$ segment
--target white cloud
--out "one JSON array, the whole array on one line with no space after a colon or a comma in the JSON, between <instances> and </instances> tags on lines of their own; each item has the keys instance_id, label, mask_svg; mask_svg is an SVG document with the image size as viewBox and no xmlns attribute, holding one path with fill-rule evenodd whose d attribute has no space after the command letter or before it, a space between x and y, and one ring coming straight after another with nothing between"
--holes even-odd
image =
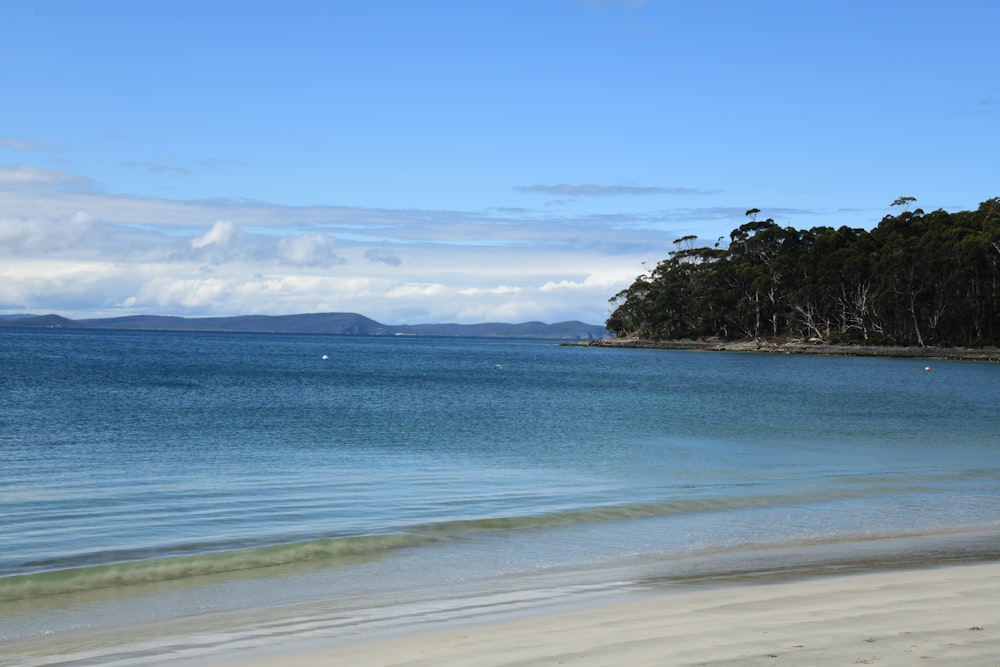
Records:
<instances>
[{"instance_id":1,"label":"white cloud","mask_svg":"<svg viewBox=\"0 0 1000 667\"><path fill-rule=\"evenodd\" d=\"M60 184L82 182L83 179L77 178L63 172L43 169L24 165L14 166L0 165L0 186L50 184Z\"/></svg>"},{"instance_id":2,"label":"white cloud","mask_svg":"<svg viewBox=\"0 0 1000 667\"><path fill-rule=\"evenodd\" d=\"M86 246L85 238L91 230L91 217L87 214L79 211L66 218L58 218L52 219L39 216L21 218L15 217L0 217L0 244L3 248L0 252L15 254L38 252L45 254L58 253L68 249L77 251L82 245Z\"/></svg>"},{"instance_id":3,"label":"white cloud","mask_svg":"<svg viewBox=\"0 0 1000 667\"><path fill-rule=\"evenodd\" d=\"M358 312L386 323L509 321L579 319L597 324L607 318L607 300L641 273L640 261L655 262L672 249L671 241L689 231L657 223L648 213L631 217L561 217L548 211L517 210L484 212L361 209L335 206L291 207L243 201L186 202L112 195L63 187L81 181L63 172L4 167L0 179L0 311L56 312L73 318L143 313L196 316L333 311Z\"/></svg>"},{"instance_id":4,"label":"white cloud","mask_svg":"<svg viewBox=\"0 0 1000 667\"><path fill-rule=\"evenodd\" d=\"M232 221L226 220L222 220L215 222L211 230L202 235L191 240L191 247L195 249L203 248L210 245L225 246L229 245L237 231L237 227Z\"/></svg>"},{"instance_id":5,"label":"white cloud","mask_svg":"<svg viewBox=\"0 0 1000 667\"><path fill-rule=\"evenodd\" d=\"M502 285L494 288L468 288L460 290L459 293L463 295L470 296L485 294L516 294L521 292L523 288L519 287L506 285Z\"/></svg>"},{"instance_id":6,"label":"white cloud","mask_svg":"<svg viewBox=\"0 0 1000 667\"><path fill-rule=\"evenodd\" d=\"M87 226L91 223L93 219L91 215L85 211L77 211L72 215L71 219L71 223L75 225L83 226Z\"/></svg>"},{"instance_id":7,"label":"white cloud","mask_svg":"<svg viewBox=\"0 0 1000 667\"><path fill-rule=\"evenodd\" d=\"M336 261L336 256L333 249L334 245L334 238L324 234L306 234L301 236L281 238L278 244L278 252L283 260L293 265L302 266L326 266Z\"/></svg>"},{"instance_id":8,"label":"white cloud","mask_svg":"<svg viewBox=\"0 0 1000 667\"><path fill-rule=\"evenodd\" d=\"M386 294L389 298L395 299L416 297L441 296L448 292L448 288L443 284L436 283L426 284L404 283L389 290Z\"/></svg>"},{"instance_id":9,"label":"white cloud","mask_svg":"<svg viewBox=\"0 0 1000 667\"><path fill-rule=\"evenodd\" d=\"M113 297L131 278L129 269L105 262L85 262L61 259L21 258L8 257L0 266L0 307L32 310L39 306L47 312L71 311L76 303L88 303L99 309L121 299Z\"/></svg>"},{"instance_id":10,"label":"white cloud","mask_svg":"<svg viewBox=\"0 0 1000 667\"><path fill-rule=\"evenodd\" d=\"M624 268L620 271L612 272L594 273L587 276L583 281L566 280L554 281L547 281L538 289L543 292L549 292L563 290L598 289L609 289L614 286L633 281L637 273L634 269Z\"/></svg>"}]
</instances>

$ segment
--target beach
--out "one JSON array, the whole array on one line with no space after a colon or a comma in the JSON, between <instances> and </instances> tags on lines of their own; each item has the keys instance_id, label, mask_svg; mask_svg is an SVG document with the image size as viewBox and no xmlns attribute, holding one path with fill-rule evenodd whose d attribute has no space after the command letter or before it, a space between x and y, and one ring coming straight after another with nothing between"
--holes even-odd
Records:
<instances>
[{"instance_id":1,"label":"beach","mask_svg":"<svg viewBox=\"0 0 1000 667\"><path fill-rule=\"evenodd\" d=\"M904 358L572 347L536 340L337 338L290 335L52 330L0 332L7 355L1 502L5 529L0 536L0 667L231 667L237 665L472 665L919 664L995 664L1000 552L1000 367L992 363Z\"/></svg>"},{"instance_id":2,"label":"beach","mask_svg":"<svg viewBox=\"0 0 1000 667\"><path fill-rule=\"evenodd\" d=\"M382 634L305 649L292 643L269 651L206 663L219 667L232 665L302 667L336 664L377 666L626 665L929 665L1000 666L1000 563L990 563L837 575L761 583L743 581L693 590L658 591L578 609L536 613L465 624L456 621L398 634Z\"/></svg>"}]
</instances>

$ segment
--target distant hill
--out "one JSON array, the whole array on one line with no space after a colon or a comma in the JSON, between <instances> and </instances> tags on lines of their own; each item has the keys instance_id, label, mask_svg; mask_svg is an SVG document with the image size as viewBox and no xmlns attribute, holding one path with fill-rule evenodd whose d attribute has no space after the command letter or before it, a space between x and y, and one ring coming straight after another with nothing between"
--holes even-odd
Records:
<instances>
[{"instance_id":1,"label":"distant hill","mask_svg":"<svg viewBox=\"0 0 1000 667\"><path fill-rule=\"evenodd\" d=\"M356 335L387 335L392 333L390 328L366 317L352 313L320 313L280 316L255 315L227 317L188 318L165 316L132 316L116 318L80 320L75 323L90 328L132 329L186 331L285 333Z\"/></svg>"},{"instance_id":2,"label":"distant hill","mask_svg":"<svg viewBox=\"0 0 1000 667\"><path fill-rule=\"evenodd\" d=\"M573 321L550 324L534 321L517 324L505 323L487 323L466 325L453 323L406 325L386 325L356 313L315 313L279 316L255 315L229 317L188 318L171 316L139 315L114 318L73 320L57 315L0 315L0 328L43 328L239 332L315 334L365 336L455 336L511 338L547 338L563 340L592 340L605 338L609 335L606 327Z\"/></svg>"}]
</instances>

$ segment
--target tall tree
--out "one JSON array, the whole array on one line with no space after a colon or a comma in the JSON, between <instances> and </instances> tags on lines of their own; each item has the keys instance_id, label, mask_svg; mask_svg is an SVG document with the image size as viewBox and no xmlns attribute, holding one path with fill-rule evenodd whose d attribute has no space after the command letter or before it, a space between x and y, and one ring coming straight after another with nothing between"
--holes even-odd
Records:
<instances>
[{"instance_id":1,"label":"tall tree","mask_svg":"<svg viewBox=\"0 0 1000 667\"><path fill-rule=\"evenodd\" d=\"M731 232L729 247L699 247L695 236L681 237L668 257L610 300L615 306L607 327L616 334L655 338L721 337L730 338L788 337L901 345L976 345L1000 342L1000 197L984 201L976 211L958 212L907 210L885 216L871 232L862 229L821 227L802 231L780 226L771 219L757 220L758 208L746 211L750 220ZM902 196L895 204L907 208L916 199Z\"/></svg>"}]
</instances>

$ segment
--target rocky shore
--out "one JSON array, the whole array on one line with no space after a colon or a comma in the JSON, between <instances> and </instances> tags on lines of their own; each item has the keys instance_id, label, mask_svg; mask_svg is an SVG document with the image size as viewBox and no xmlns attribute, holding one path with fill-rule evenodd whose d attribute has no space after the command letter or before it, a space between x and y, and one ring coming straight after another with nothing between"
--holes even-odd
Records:
<instances>
[{"instance_id":1,"label":"rocky shore","mask_svg":"<svg viewBox=\"0 0 1000 667\"><path fill-rule=\"evenodd\" d=\"M776 342L761 340L754 341L688 340L653 340L629 338L608 338L604 339L563 343L572 346L613 347L676 350L722 351L791 354L815 354L839 356L865 356L1000 361L1000 348L991 347L975 348L913 347L898 347L866 345L841 345L802 341Z\"/></svg>"}]
</instances>

